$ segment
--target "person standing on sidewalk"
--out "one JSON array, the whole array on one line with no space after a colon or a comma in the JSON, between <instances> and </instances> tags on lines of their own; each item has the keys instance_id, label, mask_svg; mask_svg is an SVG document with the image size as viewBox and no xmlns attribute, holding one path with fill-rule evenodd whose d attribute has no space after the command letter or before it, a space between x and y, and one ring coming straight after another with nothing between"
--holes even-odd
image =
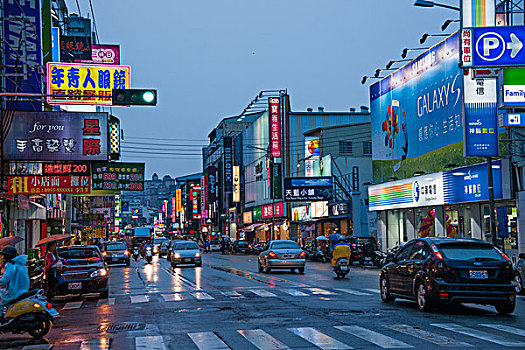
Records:
<instances>
[{"instance_id":1,"label":"person standing on sidewalk","mask_svg":"<svg viewBox=\"0 0 525 350\"><path fill-rule=\"evenodd\" d=\"M57 267L60 267L62 264L57 255L56 246L56 242L49 242L46 247L46 254L44 264L44 274L46 281L46 288L45 288L47 300L51 300L56 287L57 281Z\"/></svg>"}]
</instances>

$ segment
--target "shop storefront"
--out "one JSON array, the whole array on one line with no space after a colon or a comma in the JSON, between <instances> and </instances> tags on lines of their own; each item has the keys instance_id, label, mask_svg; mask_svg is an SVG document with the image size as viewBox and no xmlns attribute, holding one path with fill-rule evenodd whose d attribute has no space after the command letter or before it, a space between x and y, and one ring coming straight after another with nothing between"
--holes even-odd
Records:
<instances>
[{"instance_id":1,"label":"shop storefront","mask_svg":"<svg viewBox=\"0 0 525 350\"><path fill-rule=\"evenodd\" d=\"M289 231L290 229L286 219L285 218L285 209L284 202L278 202L271 204L267 204L260 206L252 207L251 218L252 224L246 232L250 232L248 237L254 237L251 241L258 242L266 242L277 239L289 239L290 235ZM247 215L245 210L242 218L248 218L249 214ZM272 234L272 225L274 225L273 232L273 237ZM265 224L263 225L255 225L257 224Z\"/></svg>"},{"instance_id":2,"label":"shop storefront","mask_svg":"<svg viewBox=\"0 0 525 350\"><path fill-rule=\"evenodd\" d=\"M475 238L492 241L492 234L490 230L490 213L488 201L488 173L486 163L399 180L369 187L369 195L370 211L378 211L378 233L384 251L401 243L417 237L460 237ZM493 163L495 209L497 220L497 234L501 242L504 242L504 249L509 256L517 257L517 212L516 203L512 196L510 181L510 166L508 161L498 160Z\"/></svg>"}]
</instances>

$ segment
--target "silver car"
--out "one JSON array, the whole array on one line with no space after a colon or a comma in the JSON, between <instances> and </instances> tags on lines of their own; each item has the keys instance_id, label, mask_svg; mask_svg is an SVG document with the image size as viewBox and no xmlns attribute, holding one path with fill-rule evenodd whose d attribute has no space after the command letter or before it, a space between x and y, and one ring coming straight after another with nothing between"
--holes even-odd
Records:
<instances>
[{"instance_id":1,"label":"silver car","mask_svg":"<svg viewBox=\"0 0 525 350\"><path fill-rule=\"evenodd\" d=\"M202 266L201 252L199 247L195 241L188 241L178 240L172 242L171 254L170 259L172 268L174 268L181 264L193 264L197 267Z\"/></svg>"},{"instance_id":2,"label":"silver car","mask_svg":"<svg viewBox=\"0 0 525 350\"><path fill-rule=\"evenodd\" d=\"M306 253L302 250L296 242L288 240L275 240L267 243L263 250L259 255L258 260L258 268L259 272L263 272L270 273L272 269L289 269L293 272L296 268L299 273L304 273Z\"/></svg>"}]
</instances>

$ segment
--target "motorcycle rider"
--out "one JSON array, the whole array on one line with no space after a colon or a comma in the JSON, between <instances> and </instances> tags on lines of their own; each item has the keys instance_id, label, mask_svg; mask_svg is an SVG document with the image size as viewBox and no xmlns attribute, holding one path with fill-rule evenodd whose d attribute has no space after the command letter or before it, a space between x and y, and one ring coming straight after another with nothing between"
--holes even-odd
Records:
<instances>
[{"instance_id":1,"label":"motorcycle rider","mask_svg":"<svg viewBox=\"0 0 525 350\"><path fill-rule=\"evenodd\" d=\"M28 271L26 264L28 257L27 255L18 255L16 248L12 246L6 246L0 253L3 258L4 273L0 278L0 287L5 287L5 290L0 291L0 307L4 306L21 295L28 292L30 281Z\"/></svg>"},{"instance_id":2,"label":"motorcycle rider","mask_svg":"<svg viewBox=\"0 0 525 350\"><path fill-rule=\"evenodd\" d=\"M335 267L339 258L345 258L349 261L350 261L351 253L351 246L346 243L345 238L344 236L340 236L338 241L332 248L332 259L331 261L332 267Z\"/></svg>"},{"instance_id":3,"label":"motorcycle rider","mask_svg":"<svg viewBox=\"0 0 525 350\"><path fill-rule=\"evenodd\" d=\"M153 243L152 245L151 241L146 241L143 246L142 248L143 250L143 257L145 257L146 251L148 247L152 250L153 253Z\"/></svg>"}]
</instances>

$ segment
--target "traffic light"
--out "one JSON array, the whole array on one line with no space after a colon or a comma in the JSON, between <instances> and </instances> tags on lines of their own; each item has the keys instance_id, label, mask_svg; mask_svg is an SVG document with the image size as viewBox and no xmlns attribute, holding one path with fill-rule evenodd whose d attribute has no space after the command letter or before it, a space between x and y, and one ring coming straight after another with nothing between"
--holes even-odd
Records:
<instances>
[{"instance_id":1,"label":"traffic light","mask_svg":"<svg viewBox=\"0 0 525 350\"><path fill-rule=\"evenodd\" d=\"M112 105L130 106L131 105L140 105L155 106L157 103L157 90L153 89L112 89Z\"/></svg>"}]
</instances>

